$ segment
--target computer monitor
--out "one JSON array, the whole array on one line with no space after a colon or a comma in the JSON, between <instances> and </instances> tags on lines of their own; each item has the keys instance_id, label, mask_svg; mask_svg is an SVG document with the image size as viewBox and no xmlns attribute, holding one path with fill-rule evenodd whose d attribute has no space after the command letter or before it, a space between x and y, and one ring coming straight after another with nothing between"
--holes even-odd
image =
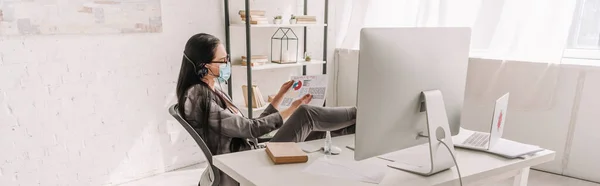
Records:
<instances>
[{"instance_id":1,"label":"computer monitor","mask_svg":"<svg viewBox=\"0 0 600 186\"><path fill-rule=\"evenodd\" d=\"M419 134L428 134L426 113L421 111L421 92L429 90L441 90L452 135L458 134L463 103L469 55L470 39L471 32L469 28L362 28L360 35L360 44L358 74L357 111L355 149L355 160L361 160L410 147L427 142L427 138L419 137Z\"/></svg>"}]
</instances>

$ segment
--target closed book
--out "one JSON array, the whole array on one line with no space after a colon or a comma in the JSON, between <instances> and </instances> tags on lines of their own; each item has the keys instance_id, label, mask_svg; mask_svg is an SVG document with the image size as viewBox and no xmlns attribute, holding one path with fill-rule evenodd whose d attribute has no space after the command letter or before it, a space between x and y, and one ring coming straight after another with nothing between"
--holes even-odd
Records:
<instances>
[{"instance_id":1,"label":"closed book","mask_svg":"<svg viewBox=\"0 0 600 186\"><path fill-rule=\"evenodd\" d=\"M260 66L265 64L268 62L258 62L252 61L251 64L252 67L256 66ZM242 61L241 65L243 66L247 66L247 62L246 61Z\"/></svg>"},{"instance_id":2,"label":"closed book","mask_svg":"<svg viewBox=\"0 0 600 186\"><path fill-rule=\"evenodd\" d=\"M267 21L250 21L250 24L269 24L269 22ZM242 23L245 23L245 21L242 21Z\"/></svg>"},{"instance_id":3,"label":"closed book","mask_svg":"<svg viewBox=\"0 0 600 186\"><path fill-rule=\"evenodd\" d=\"M269 20L265 17L256 17L252 16L250 19L253 21L267 21ZM241 18L244 22L246 18L245 17L241 17Z\"/></svg>"},{"instance_id":4,"label":"closed book","mask_svg":"<svg viewBox=\"0 0 600 186\"><path fill-rule=\"evenodd\" d=\"M256 105L256 108L259 108L263 106L261 101L260 100L260 96L258 91L258 87L257 86L253 86L253 91L252 89L253 97L253 103L257 104Z\"/></svg>"},{"instance_id":5,"label":"closed book","mask_svg":"<svg viewBox=\"0 0 600 186\"><path fill-rule=\"evenodd\" d=\"M253 59L250 61L260 63L264 63L268 62L268 59ZM247 60L245 59L243 59L242 62L247 62Z\"/></svg>"},{"instance_id":6,"label":"closed book","mask_svg":"<svg viewBox=\"0 0 600 186\"><path fill-rule=\"evenodd\" d=\"M266 55L252 55L251 58L252 60L257 59L268 59L268 56ZM247 58L246 56L242 56L242 59L246 59Z\"/></svg>"},{"instance_id":7,"label":"closed book","mask_svg":"<svg viewBox=\"0 0 600 186\"><path fill-rule=\"evenodd\" d=\"M254 15L263 16L266 14L266 11L260 10L250 10L250 15ZM239 15L244 16L246 15L244 10L240 10L238 13Z\"/></svg>"},{"instance_id":8,"label":"closed book","mask_svg":"<svg viewBox=\"0 0 600 186\"><path fill-rule=\"evenodd\" d=\"M297 21L299 22L296 22L296 24L316 24L316 22L301 21Z\"/></svg>"},{"instance_id":9,"label":"closed book","mask_svg":"<svg viewBox=\"0 0 600 186\"><path fill-rule=\"evenodd\" d=\"M242 85L242 89L244 96L244 98L245 102L247 108L248 106L248 90L247 85ZM255 95L254 91L252 92L253 96L251 99L252 99L252 108L257 108L260 106L257 106L256 99L254 99ZM253 85L254 88L257 85Z\"/></svg>"},{"instance_id":10,"label":"closed book","mask_svg":"<svg viewBox=\"0 0 600 186\"><path fill-rule=\"evenodd\" d=\"M295 16L296 19L316 19L316 16L312 16L303 15L299 16Z\"/></svg>"},{"instance_id":11,"label":"closed book","mask_svg":"<svg viewBox=\"0 0 600 186\"><path fill-rule=\"evenodd\" d=\"M304 163L308 161L308 155L303 151L300 148L296 143L290 142L270 142L266 144L266 150L265 150L267 154L274 164L281 164L300 163Z\"/></svg>"},{"instance_id":12,"label":"closed book","mask_svg":"<svg viewBox=\"0 0 600 186\"><path fill-rule=\"evenodd\" d=\"M254 92L254 98L255 98L257 103L257 107L261 107L266 106L266 102L264 101L262 93L259 88L260 87L255 86L254 89L253 94Z\"/></svg>"},{"instance_id":13,"label":"closed book","mask_svg":"<svg viewBox=\"0 0 600 186\"><path fill-rule=\"evenodd\" d=\"M250 15L250 18L254 19L258 18L262 18L260 19L265 18L266 20L267 17L263 15ZM240 16L243 18L247 17L244 15L245 16Z\"/></svg>"},{"instance_id":14,"label":"closed book","mask_svg":"<svg viewBox=\"0 0 600 186\"><path fill-rule=\"evenodd\" d=\"M265 106L266 106L266 102L265 102L258 86L254 85L252 85L252 108L259 108ZM248 92L247 85L243 85L242 88L246 105L246 107L248 106L248 102L247 99L248 95L247 94Z\"/></svg>"},{"instance_id":15,"label":"closed book","mask_svg":"<svg viewBox=\"0 0 600 186\"><path fill-rule=\"evenodd\" d=\"M316 22L316 20L311 20L303 19L299 19L295 21L300 22Z\"/></svg>"}]
</instances>

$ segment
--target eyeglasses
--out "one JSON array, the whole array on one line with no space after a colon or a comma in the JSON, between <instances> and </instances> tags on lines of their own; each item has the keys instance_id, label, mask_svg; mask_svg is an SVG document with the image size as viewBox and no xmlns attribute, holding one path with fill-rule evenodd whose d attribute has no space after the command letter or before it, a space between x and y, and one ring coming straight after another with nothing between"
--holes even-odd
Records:
<instances>
[{"instance_id":1,"label":"eyeglasses","mask_svg":"<svg viewBox=\"0 0 600 186\"><path fill-rule=\"evenodd\" d=\"M231 62L229 53L227 56L220 61L212 61L209 63L225 63L230 64Z\"/></svg>"}]
</instances>

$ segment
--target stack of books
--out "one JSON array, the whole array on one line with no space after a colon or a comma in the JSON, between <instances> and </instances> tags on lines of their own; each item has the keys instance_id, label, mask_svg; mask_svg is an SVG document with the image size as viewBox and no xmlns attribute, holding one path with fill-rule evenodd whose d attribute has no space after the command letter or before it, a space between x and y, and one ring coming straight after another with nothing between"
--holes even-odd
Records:
<instances>
[{"instance_id":1,"label":"stack of books","mask_svg":"<svg viewBox=\"0 0 600 186\"><path fill-rule=\"evenodd\" d=\"M260 90L256 85L252 85L252 108L260 108L264 106L267 106L269 103L264 100L263 97L263 96ZM247 85L244 85L243 84L242 89L244 96L246 107L248 106L248 97L247 92L248 94L248 89Z\"/></svg>"},{"instance_id":2,"label":"stack of books","mask_svg":"<svg viewBox=\"0 0 600 186\"><path fill-rule=\"evenodd\" d=\"M268 56L264 55L252 55L251 60L251 66L258 66L263 65L269 62L268 60ZM247 65L247 58L246 56L242 56L242 65L245 66Z\"/></svg>"},{"instance_id":3,"label":"stack of books","mask_svg":"<svg viewBox=\"0 0 600 186\"><path fill-rule=\"evenodd\" d=\"M267 12L260 10L251 10L250 13L250 24L267 24L269 23L267 18L265 17L265 13ZM246 20L246 14L244 10L240 10L239 13L240 16L243 22L247 21Z\"/></svg>"},{"instance_id":4,"label":"stack of books","mask_svg":"<svg viewBox=\"0 0 600 186\"><path fill-rule=\"evenodd\" d=\"M296 23L299 24L315 24L317 23L316 16L310 16L304 15L302 16L295 16L297 21Z\"/></svg>"}]
</instances>

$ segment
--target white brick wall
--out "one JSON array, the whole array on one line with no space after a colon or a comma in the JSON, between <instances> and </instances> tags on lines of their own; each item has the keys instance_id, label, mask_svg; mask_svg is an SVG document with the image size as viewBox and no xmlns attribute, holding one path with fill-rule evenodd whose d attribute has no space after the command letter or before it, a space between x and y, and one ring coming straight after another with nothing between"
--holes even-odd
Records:
<instances>
[{"instance_id":1,"label":"white brick wall","mask_svg":"<svg viewBox=\"0 0 600 186\"><path fill-rule=\"evenodd\" d=\"M107 185L120 183L203 161L201 154L192 139L167 113L167 107L174 103L174 90L184 44L191 35L200 32L208 32L224 38L221 0L162 0L164 31L158 34L99 35L65 35L12 37L0 36L0 186L23 185Z\"/></svg>"}]
</instances>

